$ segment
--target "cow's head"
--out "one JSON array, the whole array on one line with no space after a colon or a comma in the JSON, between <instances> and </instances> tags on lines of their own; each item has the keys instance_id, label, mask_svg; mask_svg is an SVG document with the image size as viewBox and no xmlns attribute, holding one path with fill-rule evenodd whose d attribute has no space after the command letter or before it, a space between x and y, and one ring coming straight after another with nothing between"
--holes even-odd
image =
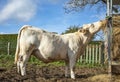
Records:
<instances>
[{"instance_id":1,"label":"cow's head","mask_svg":"<svg viewBox=\"0 0 120 82\"><path fill-rule=\"evenodd\" d=\"M83 33L85 35L89 33L89 30L87 29L79 29L78 32Z\"/></svg>"},{"instance_id":2,"label":"cow's head","mask_svg":"<svg viewBox=\"0 0 120 82\"><path fill-rule=\"evenodd\" d=\"M106 20L100 20L102 21L95 22L91 24L87 24L83 25L83 29L88 29L91 34L95 34L97 32L101 29L104 30L106 26L107 22Z\"/></svg>"}]
</instances>

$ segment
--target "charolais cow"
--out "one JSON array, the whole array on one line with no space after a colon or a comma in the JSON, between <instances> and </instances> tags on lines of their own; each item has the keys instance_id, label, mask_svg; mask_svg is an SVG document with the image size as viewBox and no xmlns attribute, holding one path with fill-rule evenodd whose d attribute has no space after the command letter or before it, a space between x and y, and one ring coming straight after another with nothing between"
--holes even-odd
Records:
<instances>
[{"instance_id":1,"label":"charolais cow","mask_svg":"<svg viewBox=\"0 0 120 82\"><path fill-rule=\"evenodd\" d=\"M80 55L82 55L86 46L93 36L94 34L88 30L86 29L79 29L78 32L72 33L61 35L56 34L52 33L36 28L35 28L31 26L23 26L19 32L18 34L17 43L15 58L15 64L17 64L17 68L19 73L21 73L22 76L26 75L26 64L28 60L29 59L31 54L32 54L38 58L40 60L46 63L52 62L55 61L61 60L65 61L66 66L65 67L65 76L68 77L68 69L70 69L70 72L71 78L75 79L74 69L75 65L76 62ZM103 23L99 22L100 25L98 25L99 29L101 27ZM93 30L96 31L98 30ZM93 26L95 26L94 24Z\"/></svg>"}]
</instances>

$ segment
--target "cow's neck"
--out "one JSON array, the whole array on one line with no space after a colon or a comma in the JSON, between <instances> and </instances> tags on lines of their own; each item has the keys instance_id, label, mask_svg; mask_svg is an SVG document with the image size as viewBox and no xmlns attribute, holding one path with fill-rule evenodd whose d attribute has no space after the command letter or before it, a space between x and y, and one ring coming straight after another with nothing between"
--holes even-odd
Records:
<instances>
[{"instance_id":1,"label":"cow's neck","mask_svg":"<svg viewBox=\"0 0 120 82\"><path fill-rule=\"evenodd\" d=\"M92 32L91 33L93 37L94 35L95 34L102 29L100 28L102 27L96 27L95 29L97 30L95 30Z\"/></svg>"},{"instance_id":2,"label":"cow's neck","mask_svg":"<svg viewBox=\"0 0 120 82\"><path fill-rule=\"evenodd\" d=\"M82 37L86 37L84 38L83 39L83 44L86 45L92 40L93 34L90 34L90 33Z\"/></svg>"}]
</instances>

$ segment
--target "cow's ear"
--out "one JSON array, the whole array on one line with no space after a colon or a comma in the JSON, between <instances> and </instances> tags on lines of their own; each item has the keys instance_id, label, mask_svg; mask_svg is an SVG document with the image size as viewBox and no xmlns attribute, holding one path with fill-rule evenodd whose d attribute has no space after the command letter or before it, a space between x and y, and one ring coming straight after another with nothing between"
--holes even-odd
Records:
<instances>
[{"instance_id":1,"label":"cow's ear","mask_svg":"<svg viewBox=\"0 0 120 82\"><path fill-rule=\"evenodd\" d=\"M82 29L79 29L78 32L82 32Z\"/></svg>"},{"instance_id":2,"label":"cow's ear","mask_svg":"<svg viewBox=\"0 0 120 82\"><path fill-rule=\"evenodd\" d=\"M86 29L83 29L83 33L86 34Z\"/></svg>"}]
</instances>

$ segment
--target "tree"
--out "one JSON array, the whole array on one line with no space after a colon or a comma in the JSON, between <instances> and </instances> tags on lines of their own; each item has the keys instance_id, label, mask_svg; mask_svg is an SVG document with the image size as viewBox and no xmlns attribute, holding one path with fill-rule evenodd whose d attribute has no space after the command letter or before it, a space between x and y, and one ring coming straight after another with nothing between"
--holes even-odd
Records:
<instances>
[{"instance_id":1,"label":"tree","mask_svg":"<svg viewBox=\"0 0 120 82\"><path fill-rule=\"evenodd\" d=\"M108 0L70 0L65 4L65 8L64 6L66 12L69 13L67 12L76 11L83 10L85 7L89 5L91 7L97 5L97 6L99 9L105 7L106 7L106 1ZM116 12L120 11L120 5L116 5L118 6L113 6L113 11Z\"/></svg>"},{"instance_id":2,"label":"tree","mask_svg":"<svg viewBox=\"0 0 120 82\"><path fill-rule=\"evenodd\" d=\"M78 29L83 28L75 25L74 26L70 26L67 30L64 30L66 31L61 34L73 33L78 31ZM96 40L96 37L94 36L91 38L94 40ZM98 37L97 39L101 37L102 36ZM97 34L96 36L98 36Z\"/></svg>"},{"instance_id":3,"label":"tree","mask_svg":"<svg viewBox=\"0 0 120 82\"><path fill-rule=\"evenodd\" d=\"M77 26L73 25L75 26L71 26L66 30L64 30L66 31L61 34L72 33L78 31L78 29L81 27Z\"/></svg>"},{"instance_id":4,"label":"tree","mask_svg":"<svg viewBox=\"0 0 120 82\"><path fill-rule=\"evenodd\" d=\"M97 8L98 12L100 9L106 9L106 1L108 0L70 0L65 4L65 8L64 6L66 12L69 13L73 11L77 12L82 10L86 8L86 6L89 7L97 7L98 9ZM99 32L95 35L94 40L103 40L103 34L101 31ZM120 12L120 5L113 5L113 10L116 14L116 12ZM119 1L120 0L118 0L118 1ZM89 12L89 11L88 10L88 12Z\"/></svg>"}]
</instances>

